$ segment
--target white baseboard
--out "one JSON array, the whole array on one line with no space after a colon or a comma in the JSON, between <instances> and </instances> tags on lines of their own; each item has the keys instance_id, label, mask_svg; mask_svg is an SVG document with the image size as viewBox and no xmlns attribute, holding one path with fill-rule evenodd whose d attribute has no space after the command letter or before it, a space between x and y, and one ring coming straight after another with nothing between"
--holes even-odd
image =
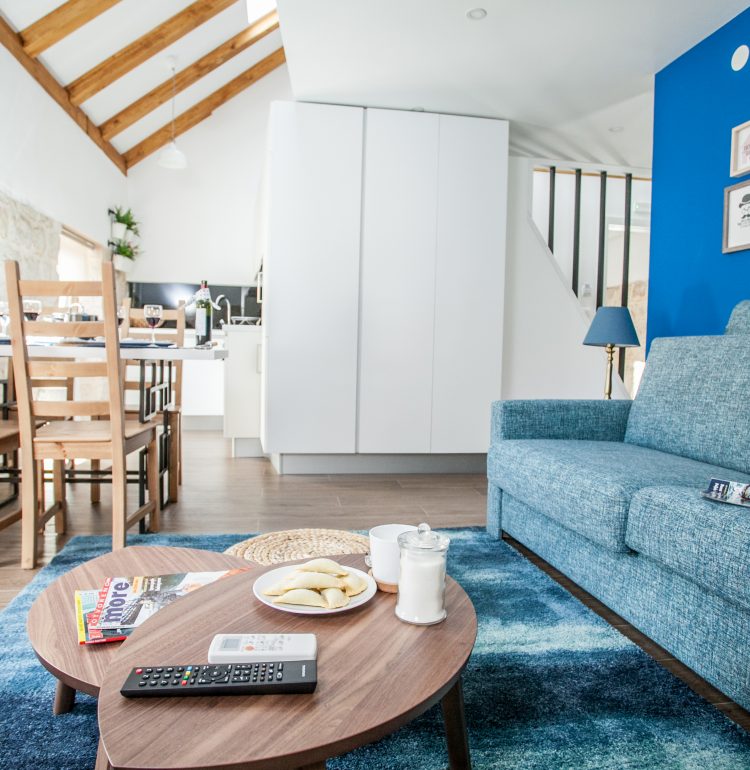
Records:
<instances>
[{"instance_id":1,"label":"white baseboard","mask_svg":"<svg viewBox=\"0 0 750 770\"><path fill-rule=\"evenodd\" d=\"M377 474L482 473L486 473L486 454L397 455L367 454L345 454L341 455L327 454L276 454L268 457L278 474Z\"/></svg>"},{"instance_id":2,"label":"white baseboard","mask_svg":"<svg viewBox=\"0 0 750 770\"><path fill-rule=\"evenodd\" d=\"M223 415L182 415L182 426L183 430L203 431L223 431Z\"/></svg>"}]
</instances>

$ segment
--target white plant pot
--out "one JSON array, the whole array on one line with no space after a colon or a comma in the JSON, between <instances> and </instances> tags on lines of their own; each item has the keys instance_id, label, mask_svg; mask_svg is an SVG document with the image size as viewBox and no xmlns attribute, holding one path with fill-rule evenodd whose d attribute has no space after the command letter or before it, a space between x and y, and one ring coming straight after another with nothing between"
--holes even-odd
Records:
<instances>
[{"instance_id":1,"label":"white plant pot","mask_svg":"<svg viewBox=\"0 0 750 770\"><path fill-rule=\"evenodd\" d=\"M125 273L129 273L132 269L134 265L134 260L130 259L119 254L115 254L113 257L113 263L116 270Z\"/></svg>"},{"instance_id":2,"label":"white plant pot","mask_svg":"<svg viewBox=\"0 0 750 770\"><path fill-rule=\"evenodd\" d=\"M120 222L113 222L111 226L111 233L113 241L117 241L124 240L126 234L127 228L125 224Z\"/></svg>"}]
</instances>

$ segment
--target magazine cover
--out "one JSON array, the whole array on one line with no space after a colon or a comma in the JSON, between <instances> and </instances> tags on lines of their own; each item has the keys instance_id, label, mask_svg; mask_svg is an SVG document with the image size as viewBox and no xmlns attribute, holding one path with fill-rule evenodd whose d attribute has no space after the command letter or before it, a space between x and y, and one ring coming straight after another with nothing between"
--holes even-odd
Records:
<instances>
[{"instance_id":1,"label":"magazine cover","mask_svg":"<svg viewBox=\"0 0 750 770\"><path fill-rule=\"evenodd\" d=\"M99 591L76 591L76 608L79 643L88 644L121 640L127 637L134 629L163 607L191 592L222 578L247 571L245 567L232 570L124 577L108 577Z\"/></svg>"},{"instance_id":2,"label":"magazine cover","mask_svg":"<svg viewBox=\"0 0 750 770\"><path fill-rule=\"evenodd\" d=\"M91 590L75 590L76 618L79 644L93 644L118 641L124 640L131 631L131 628L116 628L103 630L90 627L89 622L89 615L96 613L101 595L99 591Z\"/></svg>"},{"instance_id":3,"label":"magazine cover","mask_svg":"<svg viewBox=\"0 0 750 770\"><path fill-rule=\"evenodd\" d=\"M736 482L714 478L709 481L708 488L700 494L707 498L736 505L750 507L750 484L743 482Z\"/></svg>"}]
</instances>

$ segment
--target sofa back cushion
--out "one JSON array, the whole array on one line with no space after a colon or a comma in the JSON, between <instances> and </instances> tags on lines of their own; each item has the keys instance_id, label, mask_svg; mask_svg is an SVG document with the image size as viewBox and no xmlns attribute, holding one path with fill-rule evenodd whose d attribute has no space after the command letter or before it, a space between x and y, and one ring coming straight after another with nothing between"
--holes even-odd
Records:
<instances>
[{"instance_id":1,"label":"sofa back cushion","mask_svg":"<svg viewBox=\"0 0 750 770\"><path fill-rule=\"evenodd\" d=\"M725 334L743 334L750 335L750 300L744 300L737 304L733 310L727 326L725 330Z\"/></svg>"},{"instance_id":2,"label":"sofa back cushion","mask_svg":"<svg viewBox=\"0 0 750 770\"><path fill-rule=\"evenodd\" d=\"M640 387L629 414L625 437L626 442L684 456L750 474L750 346L746 335L661 338L653 341Z\"/></svg>"}]
</instances>

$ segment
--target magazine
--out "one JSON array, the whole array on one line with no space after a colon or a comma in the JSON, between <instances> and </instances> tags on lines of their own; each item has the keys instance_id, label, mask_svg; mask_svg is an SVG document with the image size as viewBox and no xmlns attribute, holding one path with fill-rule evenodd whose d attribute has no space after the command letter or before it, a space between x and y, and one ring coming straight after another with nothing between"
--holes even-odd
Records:
<instances>
[{"instance_id":1,"label":"magazine","mask_svg":"<svg viewBox=\"0 0 750 770\"><path fill-rule=\"evenodd\" d=\"M99 591L90 590L76 591L75 597L79 644L91 644L125 639L133 630L163 607L191 592L222 578L247 571L246 567L232 570L124 577L107 577Z\"/></svg>"},{"instance_id":2,"label":"magazine","mask_svg":"<svg viewBox=\"0 0 750 770\"><path fill-rule=\"evenodd\" d=\"M750 507L750 484L743 482L737 482L712 478L709 482L707 489L701 493L703 497L713 500L746 507Z\"/></svg>"}]
</instances>

